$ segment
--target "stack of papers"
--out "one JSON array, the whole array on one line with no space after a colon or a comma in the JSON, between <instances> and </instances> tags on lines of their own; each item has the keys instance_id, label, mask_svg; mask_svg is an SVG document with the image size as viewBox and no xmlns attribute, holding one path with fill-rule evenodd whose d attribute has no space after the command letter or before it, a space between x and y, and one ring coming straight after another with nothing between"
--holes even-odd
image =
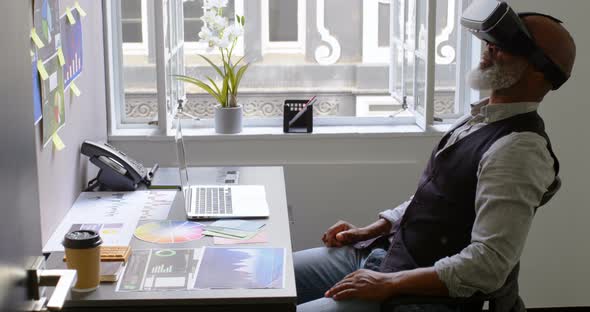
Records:
<instances>
[{"instance_id":1,"label":"stack of papers","mask_svg":"<svg viewBox=\"0 0 590 312\"><path fill-rule=\"evenodd\" d=\"M265 220L220 220L206 226L203 235L215 236L215 244L229 244L252 243L267 242L266 232L260 230L266 225Z\"/></svg>"},{"instance_id":2,"label":"stack of papers","mask_svg":"<svg viewBox=\"0 0 590 312\"><path fill-rule=\"evenodd\" d=\"M66 233L76 230L93 230L98 232L103 241L103 246L128 246L139 220L166 220L177 191L155 191L116 192L82 192L46 244L43 249L44 253L63 251L62 241Z\"/></svg>"}]
</instances>

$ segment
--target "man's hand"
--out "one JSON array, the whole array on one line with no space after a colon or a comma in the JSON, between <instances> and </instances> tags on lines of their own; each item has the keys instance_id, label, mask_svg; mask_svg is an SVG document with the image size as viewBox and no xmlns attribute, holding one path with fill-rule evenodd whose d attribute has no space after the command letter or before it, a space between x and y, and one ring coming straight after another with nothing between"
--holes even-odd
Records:
<instances>
[{"instance_id":1,"label":"man's hand","mask_svg":"<svg viewBox=\"0 0 590 312\"><path fill-rule=\"evenodd\" d=\"M348 275L325 293L325 296L333 298L334 300L355 299L378 301L383 301L395 295L396 295L395 278L395 273L384 273L363 269L354 272Z\"/></svg>"},{"instance_id":2,"label":"man's hand","mask_svg":"<svg viewBox=\"0 0 590 312\"><path fill-rule=\"evenodd\" d=\"M379 219L379 220L370 225L362 228L358 228L351 224L345 221L339 221L325 232L322 238L322 240L327 247L339 247L356 243L360 241L367 240L389 232L391 225L387 220Z\"/></svg>"},{"instance_id":3,"label":"man's hand","mask_svg":"<svg viewBox=\"0 0 590 312\"><path fill-rule=\"evenodd\" d=\"M362 240L367 239L368 235L369 234L365 228L359 228L345 221L339 221L331 227L326 231L322 237L322 240L327 247L341 247L345 245L353 244L357 242Z\"/></svg>"}]
</instances>

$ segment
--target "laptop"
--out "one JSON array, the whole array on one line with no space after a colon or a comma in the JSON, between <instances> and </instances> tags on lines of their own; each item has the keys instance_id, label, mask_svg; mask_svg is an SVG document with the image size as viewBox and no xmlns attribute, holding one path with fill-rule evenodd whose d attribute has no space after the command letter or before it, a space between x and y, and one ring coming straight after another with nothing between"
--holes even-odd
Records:
<instances>
[{"instance_id":1,"label":"laptop","mask_svg":"<svg viewBox=\"0 0 590 312\"><path fill-rule=\"evenodd\" d=\"M265 189L263 185L228 185L224 184L212 185L192 185L189 181L188 170L186 162L184 142L182 135L181 122L177 119L177 129L175 137L182 194L184 196L187 218L200 220L207 219L238 218L261 218L269 216L269 209L266 200Z\"/></svg>"}]
</instances>

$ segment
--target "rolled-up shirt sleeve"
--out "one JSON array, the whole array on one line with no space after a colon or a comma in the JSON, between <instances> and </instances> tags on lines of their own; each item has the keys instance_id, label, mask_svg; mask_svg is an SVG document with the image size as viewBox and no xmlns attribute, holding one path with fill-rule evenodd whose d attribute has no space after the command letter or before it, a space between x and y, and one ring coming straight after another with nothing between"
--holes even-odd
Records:
<instances>
[{"instance_id":1,"label":"rolled-up shirt sleeve","mask_svg":"<svg viewBox=\"0 0 590 312\"><path fill-rule=\"evenodd\" d=\"M388 221L392 224L393 224L398 221L402 217L405 212L406 209L411 201L413 197L413 195L412 197L406 201L391 209L386 210L379 213L379 217ZM394 227L392 225L390 232L391 232L395 231Z\"/></svg>"},{"instance_id":2,"label":"rolled-up shirt sleeve","mask_svg":"<svg viewBox=\"0 0 590 312\"><path fill-rule=\"evenodd\" d=\"M434 267L439 277L446 285L451 297L468 297L478 291L489 293L499 289L504 283L509 273L519 261L534 215L536 208L555 177L554 162L547 148L547 141L537 134L530 132L521 132L508 135L496 141L484 155L479 164L475 204L476 216L471 235L471 243L458 254L441 259L435 263Z\"/></svg>"}]
</instances>

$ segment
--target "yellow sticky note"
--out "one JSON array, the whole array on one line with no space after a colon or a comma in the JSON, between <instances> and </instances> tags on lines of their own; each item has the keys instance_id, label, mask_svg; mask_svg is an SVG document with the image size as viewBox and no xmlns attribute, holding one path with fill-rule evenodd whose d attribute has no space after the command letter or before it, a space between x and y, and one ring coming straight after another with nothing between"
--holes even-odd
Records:
<instances>
[{"instance_id":1,"label":"yellow sticky note","mask_svg":"<svg viewBox=\"0 0 590 312\"><path fill-rule=\"evenodd\" d=\"M66 15L68 20L70 24L76 24L76 21L72 13L71 14L71 9L68 7L66 7Z\"/></svg>"},{"instance_id":2,"label":"yellow sticky note","mask_svg":"<svg viewBox=\"0 0 590 312\"><path fill-rule=\"evenodd\" d=\"M70 85L70 88L73 93L77 96L80 96L81 94L81 92L74 82L73 81Z\"/></svg>"},{"instance_id":3,"label":"yellow sticky note","mask_svg":"<svg viewBox=\"0 0 590 312\"><path fill-rule=\"evenodd\" d=\"M61 48L58 48L57 53L58 57L59 65L63 67L65 63L65 60L63 52Z\"/></svg>"},{"instance_id":4,"label":"yellow sticky note","mask_svg":"<svg viewBox=\"0 0 590 312\"><path fill-rule=\"evenodd\" d=\"M33 41L35 44L39 49L44 47L44 43L43 42L37 33L34 27L33 29L32 27L31 31L30 36Z\"/></svg>"},{"instance_id":5,"label":"yellow sticky note","mask_svg":"<svg viewBox=\"0 0 590 312\"><path fill-rule=\"evenodd\" d=\"M76 1L75 4L75 8L78 10L79 14L83 17L87 15L85 11L82 8L78 1Z\"/></svg>"},{"instance_id":6,"label":"yellow sticky note","mask_svg":"<svg viewBox=\"0 0 590 312\"><path fill-rule=\"evenodd\" d=\"M57 133L56 133L52 136L52 140L54 145L56 149L56 150L60 151L64 149L65 147L65 145Z\"/></svg>"},{"instance_id":7,"label":"yellow sticky note","mask_svg":"<svg viewBox=\"0 0 590 312\"><path fill-rule=\"evenodd\" d=\"M37 63L37 68L42 79L42 80L46 80L50 77L49 76L41 60L38 60Z\"/></svg>"}]
</instances>

